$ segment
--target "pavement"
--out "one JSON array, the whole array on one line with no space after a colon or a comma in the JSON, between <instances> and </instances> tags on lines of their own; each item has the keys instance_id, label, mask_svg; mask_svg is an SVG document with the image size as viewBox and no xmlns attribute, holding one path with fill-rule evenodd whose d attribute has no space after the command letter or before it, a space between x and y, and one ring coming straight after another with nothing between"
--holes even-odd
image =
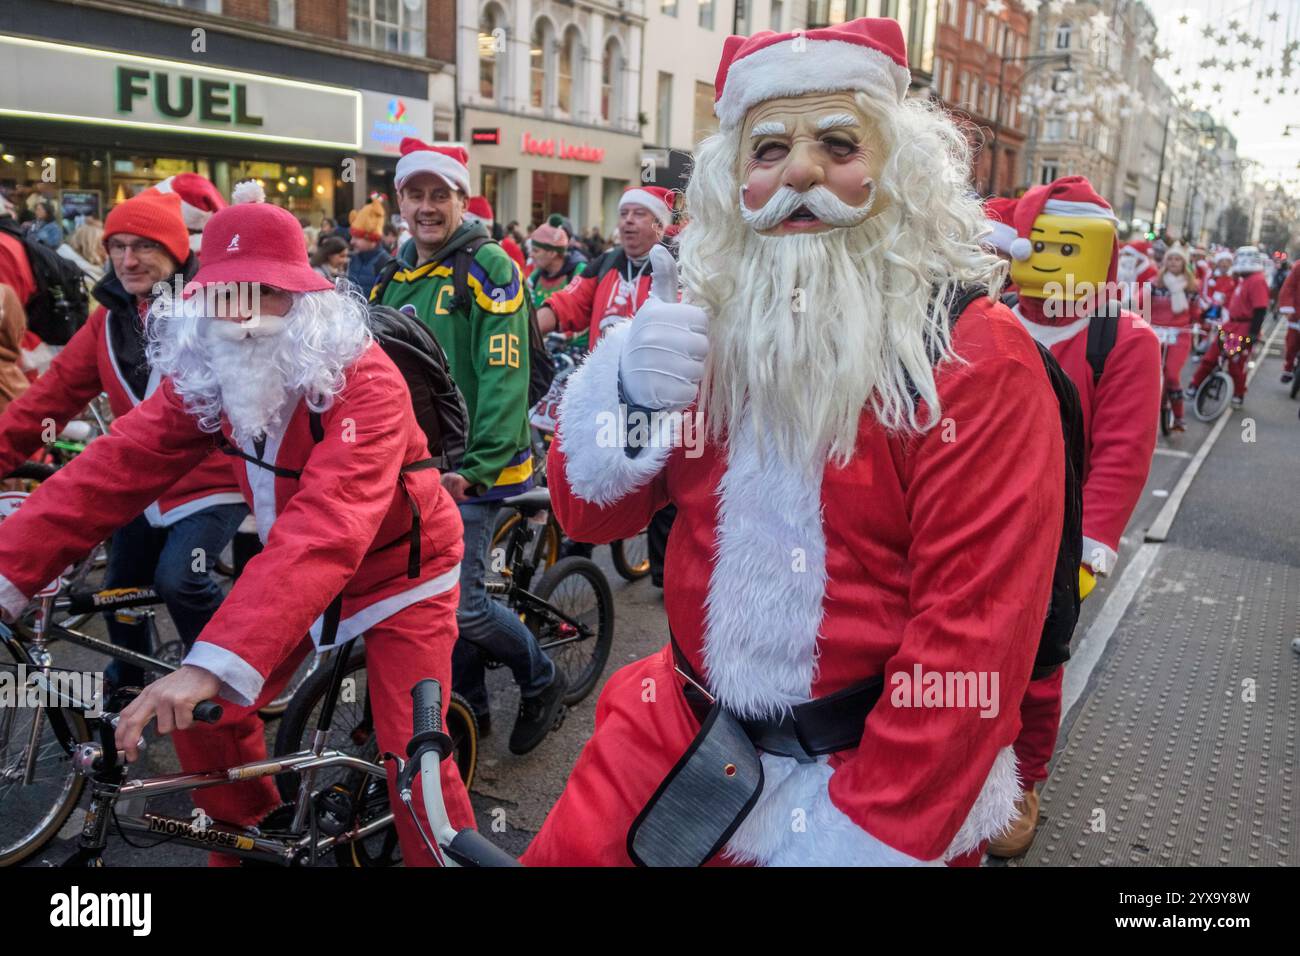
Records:
<instances>
[{"instance_id":1,"label":"pavement","mask_svg":"<svg viewBox=\"0 0 1300 956\"><path fill-rule=\"evenodd\" d=\"M1077 865L1294 864L1300 854L1293 818L1300 657L1289 646L1300 631L1300 510L1289 499L1300 432L1296 409L1279 383L1280 335L1263 357L1244 410L1232 412L1179 503L1163 543L1144 541L1215 428L1189 416L1186 433L1159 444L1144 493L1122 541L1120 563L1085 602L1066 681L1077 684L1077 701L1065 716L1049 779L1042 790L1042 824L1031 852L1009 865ZM562 727L530 754L516 758L506 747L519 697L506 669L488 672L494 728L483 742L472 796L480 828L505 849L518 855L540 827L593 728L598 689L570 711ZM614 644L602 684L617 668L662 647L666 630L661 594L647 579L630 583L615 575L605 547L594 554L610 580L616 604ZM106 858L109 865L203 866L205 852L167 844L148 849L127 846L113 836ZM58 862L70 851L84 815L84 800L61 833L32 864ZM178 770L170 744L158 739L144 755L142 774ZM76 648L60 648L55 658L61 666L100 667L98 655ZM158 811L188 817L188 797L160 798Z\"/></svg>"}]
</instances>

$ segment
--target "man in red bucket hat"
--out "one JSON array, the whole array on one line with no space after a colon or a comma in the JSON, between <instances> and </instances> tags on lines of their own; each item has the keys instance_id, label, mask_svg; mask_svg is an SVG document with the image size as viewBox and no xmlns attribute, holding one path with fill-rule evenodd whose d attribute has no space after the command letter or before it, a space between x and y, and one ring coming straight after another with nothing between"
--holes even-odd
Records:
<instances>
[{"instance_id":1,"label":"man in red bucket hat","mask_svg":"<svg viewBox=\"0 0 1300 956\"><path fill-rule=\"evenodd\" d=\"M462 544L459 516L434 467L415 467L430 457L402 375L370 335L364 301L336 290L308 264L299 224L290 212L265 203L236 204L214 215L204 231L200 268L186 298L152 320L149 359L163 380L159 388L32 496L23 509L0 526L0 609L10 616L20 613L30 595L206 458L216 444L233 456L239 487L253 511L264 550L252 560L177 671L148 686L122 713L116 744L135 760L138 740L150 719L173 738L183 770L228 767L265 758L264 730L256 711L277 695L311 647L366 636L368 683L378 752L402 752L412 728L411 686L423 677L449 682ZM270 777L197 791L194 800L216 820L254 826L281 803ZM451 820L459 828L473 825L472 809L453 763L445 762L443 784ZM407 814L396 814L395 826L407 865L434 864ZM228 703L217 725L193 725L192 707L215 696ZM326 611L341 596L337 629L323 624Z\"/></svg>"}]
</instances>

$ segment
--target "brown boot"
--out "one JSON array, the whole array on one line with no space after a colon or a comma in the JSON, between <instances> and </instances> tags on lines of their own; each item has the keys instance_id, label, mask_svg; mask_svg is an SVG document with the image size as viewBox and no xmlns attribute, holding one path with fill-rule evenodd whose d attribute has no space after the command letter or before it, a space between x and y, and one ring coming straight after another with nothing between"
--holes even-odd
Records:
<instances>
[{"instance_id":1,"label":"brown boot","mask_svg":"<svg viewBox=\"0 0 1300 956\"><path fill-rule=\"evenodd\" d=\"M989 856L1001 859L1009 859L1023 855L1029 848L1033 841L1039 817L1039 797L1036 789L1031 789L1023 794L1016 804L1018 815L1003 834L989 843L987 850Z\"/></svg>"}]
</instances>

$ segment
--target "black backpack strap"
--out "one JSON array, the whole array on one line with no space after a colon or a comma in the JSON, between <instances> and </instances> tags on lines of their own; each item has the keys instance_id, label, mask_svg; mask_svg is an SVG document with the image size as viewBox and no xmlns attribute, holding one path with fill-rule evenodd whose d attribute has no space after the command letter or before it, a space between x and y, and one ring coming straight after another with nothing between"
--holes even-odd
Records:
<instances>
[{"instance_id":1,"label":"black backpack strap","mask_svg":"<svg viewBox=\"0 0 1300 956\"><path fill-rule=\"evenodd\" d=\"M231 445L219 432L217 438L217 448L226 455L240 458L274 474L278 477L299 480L302 474L301 470L287 469L273 465L258 457L250 455Z\"/></svg>"},{"instance_id":2,"label":"black backpack strap","mask_svg":"<svg viewBox=\"0 0 1300 956\"><path fill-rule=\"evenodd\" d=\"M482 247L496 241L486 237L481 237L469 241L452 253L452 266L453 298L449 306L452 311L468 308L472 301L468 285L468 275L477 253Z\"/></svg>"},{"instance_id":3,"label":"black backpack strap","mask_svg":"<svg viewBox=\"0 0 1300 956\"><path fill-rule=\"evenodd\" d=\"M947 301L946 306L949 332L951 333L962 313L979 298L988 296L988 287L979 285L971 285L958 287ZM904 369L905 383L909 395L914 405L920 401L921 396L910 375ZM927 343L927 351L932 365L937 363L941 357L938 351L938 343L932 340Z\"/></svg>"},{"instance_id":4,"label":"black backpack strap","mask_svg":"<svg viewBox=\"0 0 1300 956\"><path fill-rule=\"evenodd\" d=\"M613 270L620 265L620 258L624 255L621 248L616 247L606 251L592 265L591 270L584 270L583 277L590 275L599 283L607 273Z\"/></svg>"},{"instance_id":5,"label":"black backpack strap","mask_svg":"<svg viewBox=\"0 0 1300 956\"><path fill-rule=\"evenodd\" d=\"M1092 369L1094 384L1099 383L1102 376L1107 358L1116 343L1119 316L1112 306L1108 306L1091 318L1088 329L1086 352L1087 360Z\"/></svg>"},{"instance_id":6,"label":"black backpack strap","mask_svg":"<svg viewBox=\"0 0 1300 956\"><path fill-rule=\"evenodd\" d=\"M315 443L321 443L324 439L324 428L321 413L315 411L309 410L309 426L311 434Z\"/></svg>"},{"instance_id":7,"label":"black backpack strap","mask_svg":"<svg viewBox=\"0 0 1300 956\"><path fill-rule=\"evenodd\" d=\"M404 264L398 257L394 256L387 261L378 274L374 285L370 291L368 300L372 302L381 303L386 290L395 275L400 269L404 268Z\"/></svg>"},{"instance_id":8,"label":"black backpack strap","mask_svg":"<svg viewBox=\"0 0 1300 956\"><path fill-rule=\"evenodd\" d=\"M319 646L323 648L330 647L335 643L341 618L342 604L342 594L338 594L330 603L324 613L322 623L322 631Z\"/></svg>"}]
</instances>

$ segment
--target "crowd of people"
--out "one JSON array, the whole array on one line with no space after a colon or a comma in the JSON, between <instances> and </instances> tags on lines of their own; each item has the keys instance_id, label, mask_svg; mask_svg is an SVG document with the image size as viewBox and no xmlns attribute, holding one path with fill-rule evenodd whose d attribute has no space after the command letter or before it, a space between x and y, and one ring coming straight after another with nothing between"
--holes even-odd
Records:
<instances>
[{"instance_id":1,"label":"crowd of people","mask_svg":"<svg viewBox=\"0 0 1300 956\"><path fill-rule=\"evenodd\" d=\"M566 388L545 474L557 517L573 550L649 532L654 583L663 589L668 625L662 650L613 674L601 694L594 733L524 862L540 864L977 864L985 853L1014 857L1030 846L1060 718L1064 666L1080 601L1112 570L1151 465L1162 388L1176 397L1178 426L1192 328L1219 326L1190 387L1227 351L1242 400L1245 362L1273 295L1289 324L1286 377L1300 347L1295 270L1269 290L1270 260L1259 252L1120 240L1111 204L1077 175L984 203L967 190L971 148L942 109L910 97L906 49L896 21L867 19L807 32L729 41L716 85L720 131L700 145L685 200L658 186L630 185L618 206L617 246L557 215L522 230L473 193L465 149L405 139L395 173L396 210L378 196L341 221L308 228L245 182L228 201L193 173L137 195L77 229L64 255L93 282L95 310L40 375L12 386L0 375L0 470L13 469L103 390L116 421L0 527L0 609L12 616L63 567L111 535L107 587L154 583L188 649L182 668L147 685L123 713L116 739L131 758L147 722L172 735L185 771L264 759L260 706L279 693L305 654L364 635L379 749L401 752L411 724L410 685L432 675L464 695L490 733L486 662L504 663L520 690L509 750L534 750L562 720L566 679L519 617L487 594L488 546L502 502L538 483L529 423L532 337L560 331L588 353ZM377 307L419 323L436 338L467 413L464 454L437 468L404 379L368 324ZM199 790L194 797L212 817L252 827L280 804L267 779ZM226 595L187 555L219 553L250 514L262 547ZM39 293L23 241L0 229L0 289L7 318ZM953 674L997 675L983 708L898 686ZM472 826L473 812L453 764L442 780L455 825ZM57 215L33 211L31 240L63 250ZM397 830L407 864L434 862L400 813ZM215 727L192 722L194 704L217 696L231 705ZM22 346L9 318L0 323L0 361L20 362ZM607 428L632 410L652 424L610 443ZM696 753L728 758L726 775L687 772ZM682 443L683 417L701 415L703 447ZM113 642L139 648L145 636L109 619ZM702 809L696 820L663 819L685 800ZM119 667L107 679L125 687L143 676ZM823 71L796 68L810 49Z\"/></svg>"}]
</instances>

